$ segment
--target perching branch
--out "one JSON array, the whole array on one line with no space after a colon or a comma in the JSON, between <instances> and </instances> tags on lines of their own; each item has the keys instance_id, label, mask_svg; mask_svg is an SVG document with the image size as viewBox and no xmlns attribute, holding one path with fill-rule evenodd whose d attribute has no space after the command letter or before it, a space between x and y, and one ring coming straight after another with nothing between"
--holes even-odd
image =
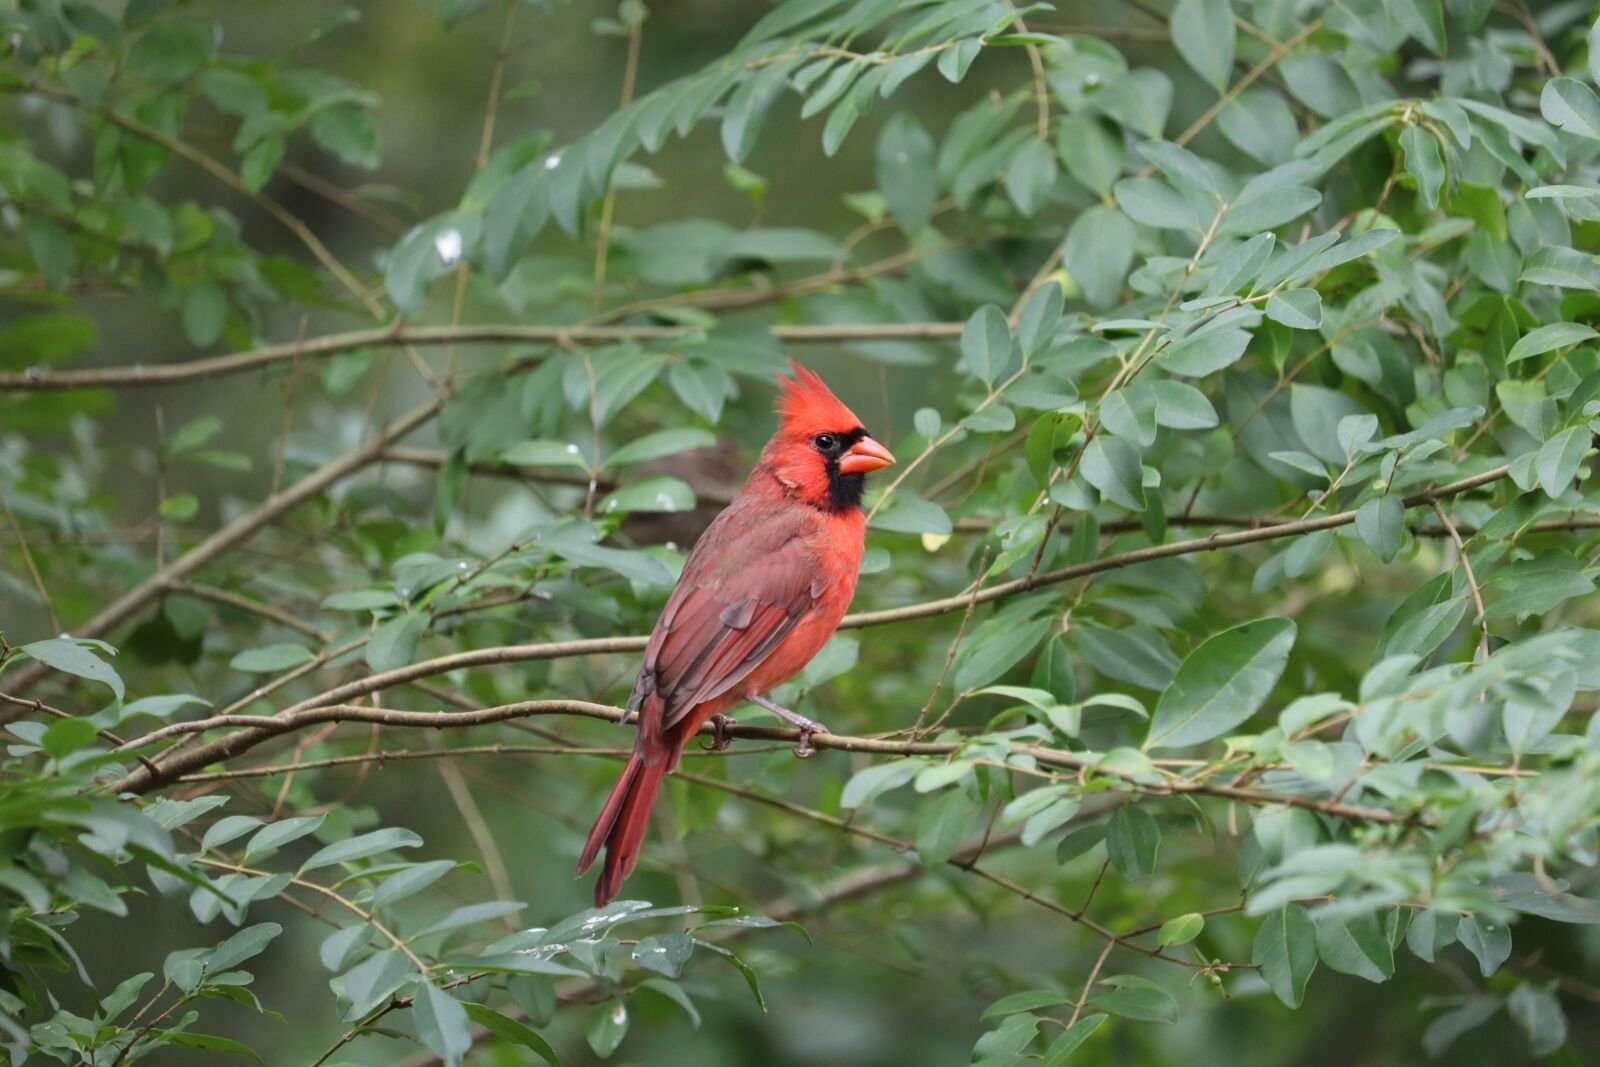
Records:
<instances>
[{"instance_id":1,"label":"perching branch","mask_svg":"<svg viewBox=\"0 0 1600 1067\"><path fill-rule=\"evenodd\" d=\"M622 723L629 715L624 709L578 700L534 700L469 711L408 711L349 704L324 705L285 712L272 717L224 715L168 725L121 745L117 751L134 751L170 737L236 727L238 731L203 746L176 752L152 770L139 769L111 787L114 792L148 793L191 771L215 762L233 758L275 736L325 722L363 722L392 727L433 729L462 728L541 716L573 716ZM1216 796L1258 806L1287 805L1302 807L1338 818L1385 824L1407 821L1392 812L1306 796L1182 778L1147 781L1128 771L1097 768L1098 758L1041 746L1015 744L1012 753L1028 756L1042 765L1082 773L1096 773L1120 780L1133 791L1162 796L1197 794ZM811 735L814 748L903 757L955 756L967 742L922 742L818 733ZM736 725L723 730L726 737L799 742L799 731L788 727ZM708 723L699 732L713 737L714 728Z\"/></svg>"}]
</instances>

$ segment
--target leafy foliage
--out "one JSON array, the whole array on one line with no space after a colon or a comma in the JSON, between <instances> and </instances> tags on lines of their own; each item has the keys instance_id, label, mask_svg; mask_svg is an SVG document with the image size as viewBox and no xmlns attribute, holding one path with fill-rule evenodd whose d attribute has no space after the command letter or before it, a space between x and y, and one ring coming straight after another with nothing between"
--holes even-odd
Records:
<instances>
[{"instance_id":1,"label":"leafy foliage","mask_svg":"<svg viewBox=\"0 0 1600 1067\"><path fill-rule=\"evenodd\" d=\"M576 138L528 125L574 128L519 70L515 41L570 20L577 5L429 3L431 41L497 39L477 161L409 198L391 140L439 137L321 58L356 10L322 9L276 51L248 47L233 20L169 3L30 3L6 15L0 230L0 495L4 500L0 683L11 742L0 768L0 1035L13 1059L103 1064L261 1050L318 973L313 1061L550 1062L613 1054L674 1018L732 1033L731 982L761 1011L830 949L772 931L735 955L732 941L804 919L898 937L905 969L932 969L935 935L962 968L961 1028L978 1063L1191 1062L1162 1024L1337 1010L1366 983L1402 982L1399 1063L1467 1039L1569 1061L1598 1025L1581 969L1596 953L1600 748L1596 434L1600 432L1600 70L1584 5L1186 1L1097 12L1092 26L1045 5L794 0L739 16L738 39L644 63L686 15L629 0L588 27L625 73L621 105L604 64L589 72L607 111ZM578 719L621 720L630 664L694 537L766 431L767 385L802 344L902 459L873 484L859 616L779 699L823 705L822 758L690 756L634 887L649 898L583 911L565 880L617 738ZM948 1057L954 1016L930 1011L927 1030L896 1016L881 1063ZM160 920L148 965L106 953L94 915ZM302 188L386 233L313 223ZM973 913L1026 920L1027 939L971 933ZM704 155L729 192L698 200ZM246 381L250 398L196 382Z\"/></svg>"}]
</instances>

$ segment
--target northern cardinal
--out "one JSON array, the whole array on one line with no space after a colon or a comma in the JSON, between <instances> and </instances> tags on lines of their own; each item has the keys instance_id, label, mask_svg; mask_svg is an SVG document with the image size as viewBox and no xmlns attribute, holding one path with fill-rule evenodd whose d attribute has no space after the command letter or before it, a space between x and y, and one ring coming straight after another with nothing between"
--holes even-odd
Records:
<instances>
[{"instance_id":1,"label":"northern cardinal","mask_svg":"<svg viewBox=\"0 0 1600 1067\"><path fill-rule=\"evenodd\" d=\"M797 674L832 637L853 596L863 553L866 521L861 506L866 474L895 462L889 451L869 436L859 420L814 373L791 361L793 379L780 378L779 425L742 490L698 539L647 644L644 661L627 706L638 715L635 748L587 839L577 867L581 877L604 846L607 856L594 893L597 907L610 902L635 866L663 777L676 768L683 748L714 715L720 727L730 721L721 713L744 700L756 703L800 727L799 756L810 755L809 736L826 728L763 698L763 694Z\"/></svg>"}]
</instances>

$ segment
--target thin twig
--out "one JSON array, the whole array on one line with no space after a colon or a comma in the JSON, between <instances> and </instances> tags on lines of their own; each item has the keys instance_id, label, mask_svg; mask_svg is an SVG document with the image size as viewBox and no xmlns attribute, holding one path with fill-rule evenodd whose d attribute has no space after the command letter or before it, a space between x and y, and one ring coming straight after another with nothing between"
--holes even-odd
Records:
<instances>
[{"instance_id":1,"label":"thin twig","mask_svg":"<svg viewBox=\"0 0 1600 1067\"><path fill-rule=\"evenodd\" d=\"M333 334L300 342L261 346L249 351L177 363L63 371L35 368L19 373L0 374L0 393L95 388L128 388L185 384L248 371L297 358L319 358L363 348L512 342L578 346L601 345L624 341L674 341L696 332L696 328L675 326L559 326L494 323L453 326L391 326ZM850 341L959 339L965 324L959 322L832 325L777 325L769 327L775 339L788 344L829 344Z\"/></svg>"},{"instance_id":2,"label":"thin twig","mask_svg":"<svg viewBox=\"0 0 1600 1067\"><path fill-rule=\"evenodd\" d=\"M48 615L52 634L62 634L61 624L50 595L30 550L26 534L11 507L6 493L0 492L0 505L16 534L16 540L26 567Z\"/></svg>"},{"instance_id":3,"label":"thin twig","mask_svg":"<svg viewBox=\"0 0 1600 1067\"><path fill-rule=\"evenodd\" d=\"M602 205L595 252L591 301L591 312L598 314L603 307L609 254L612 238L616 201L615 182L608 182ZM637 12L629 20L627 31L627 50L618 110L627 108L634 98L642 36L643 19Z\"/></svg>"},{"instance_id":4,"label":"thin twig","mask_svg":"<svg viewBox=\"0 0 1600 1067\"><path fill-rule=\"evenodd\" d=\"M1454 545L1466 579L1472 599L1477 610L1477 621L1480 631L1477 653L1478 662L1486 662L1489 656L1490 635L1486 610L1479 585L1471 565L1468 553L1458 531L1437 500L1430 501L1432 509L1440 520Z\"/></svg>"}]
</instances>

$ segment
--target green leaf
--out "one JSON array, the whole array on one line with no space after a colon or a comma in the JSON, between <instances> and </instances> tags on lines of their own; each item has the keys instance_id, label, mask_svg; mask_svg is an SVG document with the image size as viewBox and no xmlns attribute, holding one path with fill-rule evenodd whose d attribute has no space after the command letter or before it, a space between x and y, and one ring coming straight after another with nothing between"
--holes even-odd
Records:
<instances>
[{"instance_id":1,"label":"green leaf","mask_svg":"<svg viewBox=\"0 0 1600 1067\"><path fill-rule=\"evenodd\" d=\"M726 241L719 251L722 256L731 259L753 259L776 263L801 262L831 262L848 257L849 253L837 241L823 233L799 228L753 229L736 233Z\"/></svg>"},{"instance_id":2,"label":"green leaf","mask_svg":"<svg viewBox=\"0 0 1600 1067\"><path fill-rule=\"evenodd\" d=\"M387 878L374 889L369 906L374 911L415 894L433 884L456 867L455 861L446 859L422 863L404 868Z\"/></svg>"},{"instance_id":3,"label":"green leaf","mask_svg":"<svg viewBox=\"0 0 1600 1067\"><path fill-rule=\"evenodd\" d=\"M677 429L661 430L635 438L613 451L599 467L603 470L609 470L615 467L630 467L699 448L709 448L717 442L717 438L707 430L692 429L688 427L677 427Z\"/></svg>"},{"instance_id":4,"label":"green leaf","mask_svg":"<svg viewBox=\"0 0 1600 1067\"><path fill-rule=\"evenodd\" d=\"M877 185L886 198L891 213L903 232L909 235L920 233L931 220L938 193L934 140L909 112L899 111L886 123L878 141L876 155Z\"/></svg>"},{"instance_id":5,"label":"green leaf","mask_svg":"<svg viewBox=\"0 0 1600 1067\"><path fill-rule=\"evenodd\" d=\"M1144 748L1180 747L1196 744L1218 737L1249 719L1263 704L1282 673L1296 636L1296 624L1285 618L1267 618L1240 625L1210 637L1184 660L1171 687L1161 695Z\"/></svg>"},{"instance_id":6,"label":"green leaf","mask_svg":"<svg viewBox=\"0 0 1600 1067\"><path fill-rule=\"evenodd\" d=\"M1025 356L1031 357L1048 347L1062 318L1065 295L1061 286L1052 280L1040 287L1029 299L1019 316L1017 339ZM938 434L939 416L935 409L919 409L913 423L921 434L930 440ZM923 411L931 414L931 424ZM924 424L931 425L931 432Z\"/></svg>"},{"instance_id":7,"label":"green leaf","mask_svg":"<svg viewBox=\"0 0 1600 1067\"><path fill-rule=\"evenodd\" d=\"M1394 559L1402 543L1405 529L1404 506L1397 497L1386 495L1367 501L1358 509L1356 517L1357 532L1364 542L1382 562L1387 563Z\"/></svg>"},{"instance_id":8,"label":"green leaf","mask_svg":"<svg viewBox=\"0 0 1600 1067\"><path fill-rule=\"evenodd\" d=\"M372 117L366 109L354 103L344 103L320 109L314 113L309 124L309 130L316 143L326 151L348 165L368 170L376 168L381 161L379 134Z\"/></svg>"},{"instance_id":9,"label":"green leaf","mask_svg":"<svg viewBox=\"0 0 1600 1067\"><path fill-rule=\"evenodd\" d=\"M608 1058L621 1043L627 1032L629 1021L629 1014L626 1002L619 998L598 1005L591 1016L586 1032L586 1039L593 1052L602 1059Z\"/></svg>"},{"instance_id":10,"label":"green leaf","mask_svg":"<svg viewBox=\"0 0 1600 1067\"><path fill-rule=\"evenodd\" d=\"M1492 976L1509 956L1512 949L1512 938L1509 928L1505 923L1491 919L1481 914L1475 914L1463 917L1458 928L1458 940L1475 958L1479 965L1481 975L1486 978Z\"/></svg>"},{"instance_id":11,"label":"green leaf","mask_svg":"<svg viewBox=\"0 0 1600 1067\"><path fill-rule=\"evenodd\" d=\"M1219 421L1216 411L1206 396L1197 389L1183 382L1165 379L1150 383L1157 399L1156 420L1159 425L1180 430L1210 429L1218 425Z\"/></svg>"},{"instance_id":12,"label":"green leaf","mask_svg":"<svg viewBox=\"0 0 1600 1067\"><path fill-rule=\"evenodd\" d=\"M1593 436L1589 427L1585 425L1570 428L1552 437L1540 447L1535 460L1535 467L1540 483L1547 495L1553 498L1563 495L1572 485L1583 460L1590 450Z\"/></svg>"},{"instance_id":13,"label":"green leaf","mask_svg":"<svg viewBox=\"0 0 1600 1067\"><path fill-rule=\"evenodd\" d=\"M1286 56L1279 64L1284 83L1294 97L1324 119L1334 119L1360 109L1363 102L1359 91L1350 75L1334 56L1316 50L1309 50Z\"/></svg>"},{"instance_id":14,"label":"green leaf","mask_svg":"<svg viewBox=\"0 0 1600 1067\"><path fill-rule=\"evenodd\" d=\"M1218 129L1232 144L1264 165L1274 166L1287 162L1292 156L1299 132L1293 112L1282 96L1275 92L1253 88L1240 94L1224 106L1217 119Z\"/></svg>"},{"instance_id":15,"label":"green leaf","mask_svg":"<svg viewBox=\"0 0 1600 1067\"><path fill-rule=\"evenodd\" d=\"M476 244L481 224L481 216L458 211L430 219L409 231L391 251L385 271L385 281L389 295L397 307L408 313L420 309L434 280L455 267L467 249Z\"/></svg>"},{"instance_id":16,"label":"green leaf","mask_svg":"<svg viewBox=\"0 0 1600 1067\"><path fill-rule=\"evenodd\" d=\"M1516 560L1499 568L1483 582L1484 588L1498 594L1488 608L1486 618L1514 616L1543 615L1565 599L1587 595L1595 591L1595 582L1580 569L1579 560L1564 552L1551 551L1535 558Z\"/></svg>"},{"instance_id":17,"label":"green leaf","mask_svg":"<svg viewBox=\"0 0 1600 1067\"><path fill-rule=\"evenodd\" d=\"M1163 922L1157 933L1157 942L1161 947L1184 944L1194 940L1203 930L1205 925L1205 918L1200 913L1188 913Z\"/></svg>"},{"instance_id":18,"label":"green leaf","mask_svg":"<svg viewBox=\"0 0 1600 1067\"><path fill-rule=\"evenodd\" d=\"M166 498L162 501L158 511L162 518L175 522L185 522L194 518L199 509L199 498L191 493L179 493Z\"/></svg>"},{"instance_id":19,"label":"green leaf","mask_svg":"<svg viewBox=\"0 0 1600 1067\"><path fill-rule=\"evenodd\" d=\"M645 513L668 513L689 511L694 508L696 500L693 490L682 480L668 476L657 476L640 480L621 487L606 496L600 503L598 509L599 514L640 512Z\"/></svg>"},{"instance_id":20,"label":"green leaf","mask_svg":"<svg viewBox=\"0 0 1600 1067\"><path fill-rule=\"evenodd\" d=\"M1251 335L1243 329L1221 328L1193 334L1167 346L1159 354L1159 364L1170 373L1186 377L1205 377L1234 364L1243 356L1251 341Z\"/></svg>"},{"instance_id":21,"label":"green leaf","mask_svg":"<svg viewBox=\"0 0 1600 1067\"><path fill-rule=\"evenodd\" d=\"M1056 991L1040 989L1024 991L1005 996L991 1003L980 1015L980 1019L984 1020L1001 1017L1012 1014L1068 1004L1071 999Z\"/></svg>"},{"instance_id":22,"label":"green leaf","mask_svg":"<svg viewBox=\"0 0 1600 1067\"><path fill-rule=\"evenodd\" d=\"M346 863L402 848L419 847L423 840L411 830L400 827L386 827L328 845L314 853L298 868L301 874L336 864Z\"/></svg>"},{"instance_id":23,"label":"green leaf","mask_svg":"<svg viewBox=\"0 0 1600 1067\"><path fill-rule=\"evenodd\" d=\"M1128 878L1142 878L1154 873L1161 840L1161 831L1153 816L1143 807L1136 805L1125 805L1116 811L1107 824L1105 838L1108 857L1113 867Z\"/></svg>"},{"instance_id":24,"label":"green leaf","mask_svg":"<svg viewBox=\"0 0 1600 1067\"><path fill-rule=\"evenodd\" d=\"M1251 960L1261 968L1261 976L1282 1002L1290 1008L1298 1008L1302 1001L1306 987L1318 961L1317 928L1301 905L1290 904L1267 917L1256 933Z\"/></svg>"},{"instance_id":25,"label":"green leaf","mask_svg":"<svg viewBox=\"0 0 1600 1067\"><path fill-rule=\"evenodd\" d=\"M1537 327L1521 337L1512 347L1504 360L1509 364L1599 337L1600 333L1588 326L1580 323L1560 322Z\"/></svg>"},{"instance_id":26,"label":"green leaf","mask_svg":"<svg viewBox=\"0 0 1600 1067\"><path fill-rule=\"evenodd\" d=\"M978 801L968 795L965 789L957 787L946 791L931 802L922 806L918 814L915 839L918 856L924 866L933 867L947 862L962 842L977 825L982 809Z\"/></svg>"},{"instance_id":27,"label":"green leaf","mask_svg":"<svg viewBox=\"0 0 1600 1067\"><path fill-rule=\"evenodd\" d=\"M1596 264L1593 256L1569 247L1544 246L1536 249L1527 259L1519 280L1571 289L1600 290L1600 264Z\"/></svg>"},{"instance_id":28,"label":"green leaf","mask_svg":"<svg viewBox=\"0 0 1600 1067\"><path fill-rule=\"evenodd\" d=\"M214 343L220 336L227 317L228 304L226 292L217 282L207 279L197 283L186 292L181 308L181 318L186 337L195 347L206 347Z\"/></svg>"},{"instance_id":29,"label":"green leaf","mask_svg":"<svg viewBox=\"0 0 1600 1067\"><path fill-rule=\"evenodd\" d=\"M152 1032L151 1036L159 1042L207 1051L248 1057L259 1063L264 1062L258 1054L247 1046L230 1038L184 1030L163 1030L159 1029Z\"/></svg>"},{"instance_id":30,"label":"green leaf","mask_svg":"<svg viewBox=\"0 0 1600 1067\"><path fill-rule=\"evenodd\" d=\"M1200 231L1205 224L1197 215L1190 201L1166 182L1155 178L1136 177L1120 180L1115 187L1117 205L1131 218L1140 223L1162 229Z\"/></svg>"},{"instance_id":31,"label":"green leaf","mask_svg":"<svg viewBox=\"0 0 1600 1067\"><path fill-rule=\"evenodd\" d=\"M243 862L250 863L271 853L286 844L315 832L326 819L325 813L312 816L300 816L269 823L253 836L244 853Z\"/></svg>"},{"instance_id":32,"label":"green leaf","mask_svg":"<svg viewBox=\"0 0 1600 1067\"><path fill-rule=\"evenodd\" d=\"M414 659L419 640L429 627L431 620L429 615L419 612L401 615L384 622L370 636L365 651L366 662L375 671L388 671L409 665Z\"/></svg>"},{"instance_id":33,"label":"green leaf","mask_svg":"<svg viewBox=\"0 0 1600 1067\"><path fill-rule=\"evenodd\" d=\"M256 78L242 72L220 68L204 70L197 78L195 83L207 99L221 111L243 118L249 118L265 111L269 103L267 95Z\"/></svg>"},{"instance_id":34,"label":"green leaf","mask_svg":"<svg viewBox=\"0 0 1600 1067\"><path fill-rule=\"evenodd\" d=\"M1305 330L1316 329L1322 323L1322 303L1320 295L1315 289L1300 288L1273 293L1266 302L1265 313L1267 317L1293 329Z\"/></svg>"},{"instance_id":35,"label":"green leaf","mask_svg":"<svg viewBox=\"0 0 1600 1067\"><path fill-rule=\"evenodd\" d=\"M851 809L859 807L876 796L909 783L927 765L921 760L896 760L867 767L853 775L846 784L838 802L842 808Z\"/></svg>"},{"instance_id":36,"label":"green leaf","mask_svg":"<svg viewBox=\"0 0 1600 1067\"><path fill-rule=\"evenodd\" d=\"M1416 187L1424 205L1431 211L1438 207L1438 195L1445 185L1445 158L1438 148L1438 138L1420 126L1410 125L1400 132L1400 146L1405 152L1405 163L1406 173L1416 180Z\"/></svg>"},{"instance_id":37,"label":"green leaf","mask_svg":"<svg viewBox=\"0 0 1600 1067\"><path fill-rule=\"evenodd\" d=\"M1322 194L1317 190L1301 186L1282 187L1269 185L1263 185L1254 189L1247 187L1233 203L1217 228L1219 234L1255 234L1284 225L1315 209L1321 203Z\"/></svg>"},{"instance_id":38,"label":"green leaf","mask_svg":"<svg viewBox=\"0 0 1600 1067\"><path fill-rule=\"evenodd\" d=\"M350 970L343 978L345 992L352 1003L347 1018L360 1018L384 1002L415 974L405 954L398 949L388 949L373 954Z\"/></svg>"},{"instance_id":39,"label":"green leaf","mask_svg":"<svg viewBox=\"0 0 1600 1067\"><path fill-rule=\"evenodd\" d=\"M136 79L157 82L169 82L185 79L205 65L210 58L217 34L213 24L187 21L160 22L142 33L129 49L123 72Z\"/></svg>"},{"instance_id":40,"label":"green leaf","mask_svg":"<svg viewBox=\"0 0 1600 1067\"><path fill-rule=\"evenodd\" d=\"M98 732L93 723L81 718L69 718L55 721L43 732L39 743L49 756L58 759L90 745L96 740Z\"/></svg>"},{"instance_id":41,"label":"green leaf","mask_svg":"<svg viewBox=\"0 0 1600 1067\"><path fill-rule=\"evenodd\" d=\"M952 83L958 83L963 80L972 63L980 52L982 45L978 38L967 38L957 41L938 56L937 65L938 72Z\"/></svg>"},{"instance_id":42,"label":"green leaf","mask_svg":"<svg viewBox=\"0 0 1600 1067\"><path fill-rule=\"evenodd\" d=\"M549 440L531 440L518 443L500 453L501 462L517 466L555 467L570 466L587 470L588 462L581 449L574 443Z\"/></svg>"},{"instance_id":43,"label":"green leaf","mask_svg":"<svg viewBox=\"0 0 1600 1067\"><path fill-rule=\"evenodd\" d=\"M1445 55L1447 47L1447 41L1442 0L1399 0L1391 9L1395 22L1404 27L1436 55Z\"/></svg>"},{"instance_id":44,"label":"green leaf","mask_svg":"<svg viewBox=\"0 0 1600 1067\"><path fill-rule=\"evenodd\" d=\"M374 589L372 590L355 590L332 594L324 598L320 606L326 610L337 611L370 611L398 607L403 603L391 590Z\"/></svg>"},{"instance_id":45,"label":"green leaf","mask_svg":"<svg viewBox=\"0 0 1600 1067\"><path fill-rule=\"evenodd\" d=\"M267 136L257 143L245 154L240 167L240 176L249 191L253 193L261 191L275 171L285 152L285 142L281 137Z\"/></svg>"},{"instance_id":46,"label":"green leaf","mask_svg":"<svg viewBox=\"0 0 1600 1067\"><path fill-rule=\"evenodd\" d=\"M470 1020L489 1031L502 1040L533 1051L542 1058L552 1067L560 1067L560 1061L553 1047L539 1034L523 1023L481 1004L465 1002L462 1006Z\"/></svg>"},{"instance_id":47,"label":"green leaf","mask_svg":"<svg viewBox=\"0 0 1600 1067\"><path fill-rule=\"evenodd\" d=\"M1146 505L1143 484L1143 468L1138 449L1123 438L1100 435L1091 440L1085 448L1079 470L1086 481L1110 501L1131 510L1142 511Z\"/></svg>"},{"instance_id":48,"label":"green leaf","mask_svg":"<svg viewBox=\"0 0 1600 1067\"><path fill-rule=\"evenodd\" d=\"M1150 139L1160 139L1170 113L1173 95L1172 81L1162 72L1148 67L1127 72L1102 87L1089 98L1095 107L1128 128Z\"/></svg>"},{"instance_id":49,"label":"green leaf","mask_svg":"<svg viewBox=\"0 0 1600 1067\"><path fill-rule=\"evenodd\" d=\"M1540 98L1540 111L1548 122L1570 134L1600 140L1600 100L1589 86L1574 78L1562 76L1550 79L1544 83Z\"/></svg>"},{"instance_id":50,"label":"green leaf","mask_svg":"<svg viewBox=\"0 0 1600 1067\"><path fill-rule=\"evenodd\" d=\"M1113 307L1117 302L1135 254L1136 229L1130 219L1118 208L1106 205L1097 205L1079 214L1068 230L1062 253L1062 264L1090 304L1098 308Z\"/></svg>"},{"instance_id":51,"label":"green leaf","mask_svg":"<svg viewBox=\"0 0 1600 1067\"><path fill-rule=\"evenodd\" d=\"M209 975L215 976L233 969L239 964L260 954L284 930L279 924L269 922L249 926L237 932L202 957L202 961Z\"/></svg>"},{"instance_id":52,"label":"green leaf","mask_svg":"<svg viewBox=\"0 0 1600 1067\"><path fill-rule=\"evenodd\" d=\"M1321 960L1337 971L1380 983L1387 980L1395 972L1392 949L1375 916L1368 914L1353 917L1323 916L1315 920L1317 950Z\"/></svg>"},{"instance_id":53,"label":"green leaf","mask_svg":"<svg viewBox=\"0 0 1600 1067\"><path fill-rule=\"evenodd\" d=\"M1540 1057L1552 1055L1566 1044L1568 1033L1567 1021L1558 998L1551 992L1524 981L1515 988L1507 1002L1508 1011L1512 1018L1524 1032L1535 1055Z\"/></svg>"},{"instance_id":54,"label":"green leaf","mask_svg":"<svg viewBox=\"0 0 1600 1067\"><path fill-rule=\"evenodd\" d=\"M1236 32L1231 5L1227 0L1179 0L1171 15L1172 42L1184 61L1209 84L1220 92L1227 88L1235 53Z\"/></svg>"},{"instance_id":55,"label":"green leaf","mask_svg":"<svg viewBox=\"0 0 1600 1067\"><path fill-rule=\"evenodd\" d=\"M34 642L20 646L21 652L52 669L100 683L110 688L119 701L125 697L125 687L120 675L112 667L84 645L67 638L56 638Z\"/></svg>"},{"instance_id":56,"label":"green leaf","mask_svg":"<svg viewBox=\"0 0 1600 1067\"><path fill-rule=\"evenodd\" d=\"M1110 133L1103 122L1087 112L1080 112L1061 119L1057 126L1056 141L1057 152L1072 177L1100 197L1108 197L1125 166L1125 156L1121 141Z\"/></svg>"},{"instance_id":57,"label":"green leaf","mask_svg":"<svg viewBox=\"0 0 1600 1067\"><path fill-rule=\"evenodd\" d=\"M945 511L936 504L916 497L904 490L899 490L882 509L872 517L871 526L875 529L901 533L926 534L941 536L951 534L953 527L950 519Z\"/></svg>"},{"instance_id":58,"label":"green leaf","mask_svg":"<svg viewBox=\"0 0 1600 1067\"><path fill-rule=\"evenodd\" d=\"M1038 212L1047 200L1058 176L1057 160L1053 149L1046 140L1031 138L1024 142L1007 166L1005 177L1005 187L1013 202L1024 217L1030 217Z\"/></svg>"},{"instance_id":59,"label":"green leaf","mask_svg":"<svg viewBox=\"0 0 1600 1067\"><path fill-rule=\"evenodd\" d=\"M412 1018L419 1039L438 1056L447 1067L456 1067L472 1049L471 1021L466 1010L459 1001L427 980L416 982L413 988Z\"/></svg>"},{"instance_id":60,"label":"green leaf","mask_svg":"<svg viewBox=\"0 0 1600 1067\"><path fill-rule=\"evenodd\" d=\"M1064 1067L1074 1052L1108 1020L1109 1016L1104 1014L1097 1014L1080 1019L1062 1032L1046 1051L1041 1067Z\"/></svg>"},{"instance_id":61,"label":"green leaf","mask_svg":"<svg viewBox=\"0 0 1600 1067\"><path fill-rule=\"evenodd\" d=\"M1108 988L1096 991L1088 1000L1088 1005L1110 1014L1141 1021L1171 1024L1177 1022L1177 1001L1165 989L1150 980L1131 975L1118 975L1101 979L1097 985Z\"/></svg>"},{"instance_id":62,"label":"green leaf","mask_svg":"<svg viewBox=\"0 0 1600 1067\"><path fill-rule=\"evenodd\" d=\"M222 818L208 828L202 839L201 848L207 850L216 849L262 825L262 820L253 816L233 815Z\"/></svg>"},{"instance_id":63,"label":"green leaf","mask_svg":"<svg viewBox=\"0 0 1600 1067\"><path fill-rule=\"evenodd\" d=\"M281 643L241 652L232 658L229 665L234 670L252 673L271 673L291 669L313 661L316 657L307 647L294 643Z\"/></svg>"},{"instance_id":64,"label":"green leaf","mask_svg":"<svg viewBox=\"0 0 1600 1067\"><path fill-rule=\"evenodd\" d=\"M961 340L961 351L968 370L991 386L1010 362L1013 345L1012 333L1004 312L994 304L988 304L978 310L966 323Z\"/></svg>"},{"instance_id":65,"label":"green leaf","mask_svg":"<svg viewBox=\"0 0 1600 1067\"><path fill-rule=\"evenodd\" d=\"M55 292L63 290L78 268L78 255L72 240L65 229L47 216L32 212L26 219L25 227L30 251L47 287Z\"/></svg>"}]
</instances>

